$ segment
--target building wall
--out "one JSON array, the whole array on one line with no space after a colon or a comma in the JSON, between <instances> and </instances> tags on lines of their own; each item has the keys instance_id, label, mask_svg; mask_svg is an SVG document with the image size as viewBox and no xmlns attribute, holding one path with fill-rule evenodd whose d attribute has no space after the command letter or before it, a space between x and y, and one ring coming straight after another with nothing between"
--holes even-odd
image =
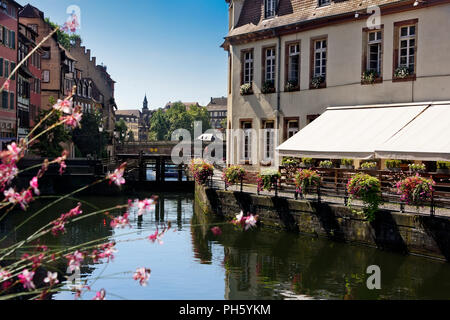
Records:
<instances>
[{"instance_id":1,"label":"building wall","mask_svg":"<svg viewBox=\"0 0 450 320\"><path fill-rule=\"evenodd\" d=\"M328 107L350 105L359 105L402 102L450 100L450 65L448 61L448 52L450 48L450 11L450 4L436 6L395 14L382 16L381 23L384 27L382 83L367 85L361 85L363 45L363 30L366 26L366 20L359 20L302 32L281 37L280 109L281 111L279 127L283 129L283 118L288 117L299 117L301 128L307 125L307 116L323 113ZM276 46L278 63L278 39L274 38L255 42L231 46L231 91L228 101L229 128L239 129L241 119L253 119L253 128L261 129L261 119L276 120L277 94L262 94L262 49L267 46ZM417 42L417 58L416 81L393 82L394 23L410 19L418 19ZM311 38L327 35L328 43L326 88L310 90L310 48ZM284 92L285 76L285 43L294 40L301 41L300 92ZM240 92L241 78L241 51L250 48L254 49L254 70L253 95L242 96ZM238 163L237 143L227 139L232 144L227 158L229 163ZM257 154L261 154L262 144L261 137L258 136ZM283 142L283 133L279 133L278 142ZM278 159L273 165L278 165ZM275 122L275 128L279 126Z\"/></svg>"},{"instance_id":2,"label":"building wall","mask_svg":"<svg viewBox=\"0 0 450 320\"><path fill-rule=\"evenodd\" d=\"M42 76L47 69L49 72L49 82L41 81L41 108L47 110L51 108L48 98L53 97L55 100L64 98L61 81L62 80L61 71L61 65L63 61L61 61L61 52L57 42L54 37L50 37L42 46L43 48L48 47L50 48L50 59L41 58L41 68ZM34 24L38 26L38 36L35 43L39 43L53 31L48 24L43 20L39 18L25 18L21 17L20 22L25 25Z\"/></svg>"},{"instance_id":3,"label":"building wall","mask_svg":"<svg viewBox=\"0 0 450 320\"><path fill-rule=\"evenodd\" d=\"M17 73L15 77L10 83L9 90L4 90L8 95L8 105L3 107L2 100L2 94L0 94L0 141L1 143L0 148L6 147L6 144L16 139L17 129L16 123L17 103L17 96L16 92L17 84ZM0 56L3 60L2 76L0 76L0 86L3 85L7 78L5 75L5 61L8 60L8 74L12 72L11 65L11 61L17 66L18 28L17 9L16 5L9 1L6 1L8 8L8 12L5 12L2 8L0 11L0 26L4 27L9 30L14 32L14 45L12 49L4 45L4 38L0 46ZM11 10L13 10L13 14L11 16ZM14 97L10 97L12 93ZM11 101L12 103L12 109L11 106Z\"/></svg>"}]
</instances>

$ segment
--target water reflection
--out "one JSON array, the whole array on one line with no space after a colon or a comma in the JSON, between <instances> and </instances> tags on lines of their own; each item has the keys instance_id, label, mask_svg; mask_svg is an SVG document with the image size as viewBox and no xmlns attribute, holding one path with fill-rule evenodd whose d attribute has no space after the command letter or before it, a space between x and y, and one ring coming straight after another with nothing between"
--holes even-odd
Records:
<instances>
[{"instance_id":1,"label":"water reflection","mask_svg":"<svg viewBox=\"0 0 450 320\"><path fill-rule=\"evenodd\" d=\"M53 247L67 247L101 238L116 242L118 251L112 263L86 261L81 270L81 277L93 285L93 291L105 288L109 299L253 299L447 299L450 286L450 265L422 258L402 255L283 232L260 230L245 232L236 229L231 225L203 213L200 207L195 205L193 194L161 194L153 212L143 216L133 213L130 218L132 229L112 229L104 216L95 216L67 227L67 233L57 238L49 235L42 239L41 243ZM10 235L2 247L24 238L45 224L76 206L78 200L66 200ZM84 214L94 211L96 207L103 209L126 203L129 199L141 199L151 196L145 192L130 196L114 197L82 197ZM8 234L13 227L18 225L43 203L39 203L27 212L16 212L0 224L0 237ZM371 291L366 288L366 268L370 265L380 265L382 273L382 291ZM150 267L152 271L148 287L141 287L131 277L137 267ZM172 221L172 229L162 239L165 244L151 243L146 237L167 225L168 221ZM53 295L51 299L74 299L74 293L62 291ZM214 236L210 229L217 224L222 228L222 235ZM64 261L56 265L62 276L66 266ZM90 299L96 294L92 291L82 298ZM63 289L69 288L66 282Z\"/></svg>"}]
</instances>

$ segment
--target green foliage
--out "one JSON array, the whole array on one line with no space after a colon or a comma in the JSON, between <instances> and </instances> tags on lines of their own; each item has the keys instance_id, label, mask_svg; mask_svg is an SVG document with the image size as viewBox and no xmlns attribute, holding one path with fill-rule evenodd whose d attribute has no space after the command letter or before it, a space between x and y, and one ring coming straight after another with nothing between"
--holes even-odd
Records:
<instances>
[{"instance_id":1,"label":"green foliage","mask_svg":"<svg viewBox=\"0 0 450 320\"><path fill-rule=\"evenodd\" d=\"M209 114L206 108L201 106L193 105L188 108L181 102L177 102L172 105L172 107L166 111L160 109L154 114L150 120L149 139L152 141L166 141L171 140L172 134L176 129L184 129L189 131L192 138L194 134L194 126L195 122L201 122L203 131L207 130L211 128Z\"/></svg>"},{"instance_id":2,"label":"green foliage","mask_svg":"<svg viewBox=\"0 0 450 320\"><path fill-rule=\"evenodd\" d=\"M370 170L372 170L376 168L377 167L377 163L375 162L363 162L365 163L361 164L361 169Z\"/></svg>"},{"instance_id":3,"label":"green foliage","mask_svg":"<svg viewBox=\"0 0 450 320\"><path fill-rule=\"evenodd\" d=\"M69 131L64 128L66 127L62 126L58 126L49 132L39 137L37 142L33 144L31 148L32 152L37 154L42 157L51 158L55 158L61 156L64 149L61 144L65 142L69 142L71 137ZM62 114L59 112L54 112L48 119L44 121L42 125L38 127L34 134L35 137L54 124L58 122L60 117ZM47 116L52 110L42 110L39 114L37 122L39 122ZM54 98L50 96L49 101L50 105L54 105L56 102Z\"/></svg>"},{"instance_id":4,"label":"green foliage","mask_svg":"<svg viewBox=\"0 0 450 320\"><path fill-rule=\"evenodd\" d=\"M369 71L364 71L364 73L362 75L362 81L365 82L370 83L374 83L376 78L378 78L379 75L378 74L376 71L371 70Z\"/></svg>"},{"instance_id":5,"label":"green foliage","mask_svg":"<svg viewBox=\"0 0 450 320\"><path fill-rule=\"evenodd\" d=\"M64 32L65 31L58 30L56 33L58 43L62 45L64 48L69 50L73 45L77 39L81 41L81 37L80 36L76 34L70 35ZM50 25L53 29L55 29L59 26L55 23L49 20L49 18L45 18L45 22Z\"/></svg>"},{"instance_id":6,"label":"green foliage","mask_svg":"<svg viewBox=\"0 0 450 320\"><path fill-rule=\"evenodd\" d=\"M354 160L352 159L341 159L341 165L348 166L352 166L354 164Z\"/></svg>"},{"instance_id":7,"label":"green foliage","mask_svg":"<svg viewBox=\"0 0 450 320\"><path fill-rule=\"evenodd\" d=\"M347 190L350 195L350 199L349 206L352 199L355 198L363 201L365 206L364 211L366 218L370 221L375 220L375 215L379 208L379 206L382 202L381 195L381 184L379 179L363 173L358 173L350 179L347 186Z\"/></svg>"},{"instance_id":8,"label":"green foliage","mask_svg":"<svg viewBox=\"0 0 450 320\"><path fill-rule=\"evenodd\" d=\"M229 186L240 183L242 179L244 179L246 172L244 168L240 166L234 165L236 166L231 166L225 169L223 174L223 178L228 187Z\"/></svg>"},{"instance_id":9,"label":"green foliage","mask_svg":"<svg viewBox=\"0 0 450 320\"><path fill-rule=\"evenodd\" d=\"M269 80L264 82L262 87L261 92L265 94L267 93L271 93L275 92L275 84L273 80Z\"/></svg>"},{"instance_id":10,"label":"green foliage","mask_svg":"<svg viewBox=\"0 0 450 320\"><path fill-rule=\"evenodd\" d=\"M251 83L248 83L241 85L240 90L241 95L247 95L252 93L253 92L252 88L252 84Z\"/></svg>"},{"instance_id":11,"label":"green foliage","mask_svg":"<svg viewBox=\"0 0 450 320\"><path fill-rule=\"evenodd\" d=\"M308 167L313 167L314 165L314 160L311 158L302 158L302 164Z\"/></svg>"},{"instance_id":12,"label":"green foliage","mask_svg":"<svg viewBox=\"0 0 450 320\"><path fill-rule=\"evenodd\" d=\"M408 166L410 171L415 172L422 172L426 170L426 168L425 164L409 164Z\"/></svg>"},{"instance_id":13,"label":"green foliage","mask_svg":"<svg viewBox=\"0 0 450 320\"><path fill-rule=\"evenodd\" d=\"M437 164L438 169L450 169L450 162L446 161L438 161Z\"/></svg>"},{"instance_id":14,"label":"green foliage","mask_svg":"<svg viewBox=\"0 0 450 320\"><path fill-rule=\"evenodd\" d=\"M400 168L400 166L402 162L401 160L386 160L386 167L389 168Z\"/></svg>"},{"instance_id":15,"label":"green foliage","mask_svg":"<svg viewBox=\"0 0 450 320\"><path fill-rule=\"evenodd\" d=\"M307 170L299 170L295 176L295 183L298 194L299 193L306 195L311 189L312 188L316 187L316 188L320 185L321 179L320 175L315 171L306 169Z\"/></svg>"},{"instance_id":16,"label":"green foliage","mask_svg":"<svg viewBox=\"0 0 450 320\"><path fill-rule=\"evenodd\" d=\"M134 135L134 133L131 129L128 133L127 137L127 141L130 142L134 142L136 141Z\"/></svg>"},{"instance_id":17,"label":"green foliage","mask_svg":"<svg viewBox=\"0 0 450 320\"><path fill-rule=\"evenodd\" d=\"M333 168L333 162L331 161L321 161L319 165L320 168Z\"/></svg>"},{"instance_id":18,"label":"green foliage","mask_svg":"<svg viewBox=\"0 0 450 320\"><path fill-rule=\"evenodd\" d=\"M107 138L107 133L105 132L100 133L99 128L102 124L102 115L98 112L93 113L84 113L80 123L82 127L74 129L72 133L72 139L74 143L80 151L82 157L86 157L88 154L93 155L97 155L98 157L102 157L108 141Z\"/></svg>"},{"instance_id":19,"label":"green foliage","mask_svg":"<svg viewBox=\"0 0 450 320\"><path fill-rule=\"evenodd\" d=\"M281 176L280 172L276 170L265 170L259 174L257 178L258 184L258 191L267 190L267 191L271 191L273 187L277 184Z\"/></svg>"},{"instance_id":20,"label":"green foliage","mask_svg":"<svg viewBox=\"0 0 450 320\"><path fill-rule=\"evenodd\" d=\"M293 166L297 166L299 165L299 161L297 159L289 157L284 157L282 161L282 166L288 167Z\"/></svg>"},{"instance_id":21,"label":"green foliage","mask_svg":"<svg viewBox=\"0 0 450 320\"><path fill-rule=\"evenodd\" d=\"M118 132L119 136L119 141L122 143L124 143L126 138L126 135L128 131L128 128L124 120L123 119L119 119L121 120L115 123L115 131Z\"/></svg>"}]
</instances>

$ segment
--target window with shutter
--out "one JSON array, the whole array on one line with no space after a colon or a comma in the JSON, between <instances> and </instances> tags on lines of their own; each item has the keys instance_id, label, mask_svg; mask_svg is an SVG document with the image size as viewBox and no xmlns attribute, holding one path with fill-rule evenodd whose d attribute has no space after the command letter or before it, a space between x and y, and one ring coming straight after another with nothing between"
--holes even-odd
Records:
<instances>
[{"instance_id":1,"label":"window with shutter","mask_svg":"<svg viewBox=\"0 0 450 320\"><path fill-rule=\"evenodd\" d=\"M3 43L3 26L0 26L0 43Z\"/></svg>"},{"instance_id":2,"label":"window with shutter","mask_svg":"<svg viewBox=\"0 0 450 320\"><path fill-rule=\"evenodd\" d=\"M13 111L15 104L14 97L14 93L10 93L10 109L12 109Z\"/></svg>"},{"instance_id":3,"label":"window with shutter","mask_svg":"<svg viewBox=\"0 0 450 320\"><path fill-rule=\"evenodd\" d=\"M16 66L16 63L12 62L11 63L11 72L13 72ZM15 80L15 73L13 73L11 79L11 80Z\"/></svg>"},{"instance_id":4,"label":"window with shutter","mask_svg":"<svg viewBox=\"0 0 450 320\"><path fill-rule=\"evenodd\" d=\"M11 39L10 43L11 43L10 47L13 49L16 49L15 38L15 32L13 31L11 31L11 36L10 41Z\"/></svg>"},{"instance_id":5,"label":"window with shutter","mask_svg":"<svg viewBox=\"0 0 450 320\"><path fill-rule=\"evenodd\" d=\"M2 58L0 58L0 76L3 77L3 65L4 59Z\"/></svg>"},{"instance_id":6,"label":"window with shutter","mask_svg":"<svg viewBox=\"0 0 450 320\"><path fill-rule=\"evenodd\" d=\"M2 93L2 108L3 108L7 109L8 107L8 92L4 91Z\"/></svg>"},{"instance_id":7,"label":"window with shutter","mask_svg":"<svg viewBox=\"0 0 450 320\"><path fill-rule=\"evenodd\" d=\"M9 75L9 61L5 60L5 77L7 78Z\"/></svg>"}]
</instances>

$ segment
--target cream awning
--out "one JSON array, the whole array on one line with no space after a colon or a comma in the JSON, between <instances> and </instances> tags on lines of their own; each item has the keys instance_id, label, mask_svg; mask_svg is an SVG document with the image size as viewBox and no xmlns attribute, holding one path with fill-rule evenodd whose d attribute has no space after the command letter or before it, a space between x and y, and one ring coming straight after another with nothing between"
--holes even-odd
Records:
<instances>
[{"instance_id":1,"label":"cream awning","mask_svg":"<svg viewBox=\"0 0 450 320\"><path fill-rule=\"evenodd\" d=\"M343 107L328 108L326 112L276 149L283 156L306 157L333 159L349 158L356 159L387 158L392 159L419 160L450 160L450 102L425 103Z\"/></svg>"}]
</instances>

